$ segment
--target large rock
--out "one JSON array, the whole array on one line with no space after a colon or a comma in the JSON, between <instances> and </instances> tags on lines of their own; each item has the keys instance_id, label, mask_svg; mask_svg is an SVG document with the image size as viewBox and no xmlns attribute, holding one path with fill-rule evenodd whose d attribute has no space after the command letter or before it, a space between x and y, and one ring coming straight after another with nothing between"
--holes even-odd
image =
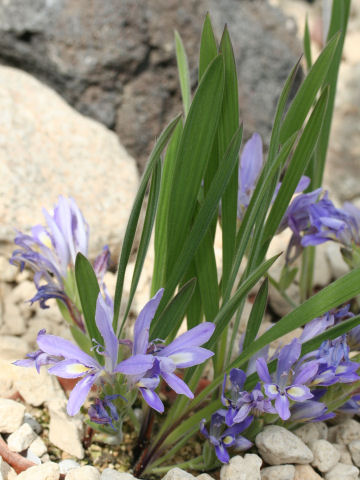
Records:
<instances>
[{"instance_id":1,"label":"large rock","mask_svg":"<svg viewBox=\"0 0 360 480\"><path fill-rule=\"evenodd\" d=\"M278 91L301 52L292 28L280 11L269 6L266 0L182 0L135 0L76 0L35 0L31 2L24 0L0 0L0 62L23 69L33 74L62 94L69 103L82 113L92 117L117 131L125 145L143 166L155 137L169 120L181 107L174 49L173 32L176 28L183 37L190 61L192 84L196 86L196 68L202 24L206 13L210 11L218 36L227 22L232 35L239 72L240 100L241 114L248 129L259 129L263 135L267 135L273 117Z\"/></svg>"},{"instance_id":2,"label":"large rock","mask_svg":"<svg viewBox=\"0 0 360 480\"><path fill-rule=\"evenodd\" d=\"M107 130L104 126L77 113L70 107L53 91L26 73L7 67L0 67L0 195L3 200L0 207L0 243L13 242L15 228L25 231L35 224L44 222L41 210L42 205L50 210L60 194L74 196L90 226L90 242L92 252L99 252L105 243L117 249L122 238L138 184L138 175L135 163L120 144L115 134Z\"/></svg>"}]
</instances>

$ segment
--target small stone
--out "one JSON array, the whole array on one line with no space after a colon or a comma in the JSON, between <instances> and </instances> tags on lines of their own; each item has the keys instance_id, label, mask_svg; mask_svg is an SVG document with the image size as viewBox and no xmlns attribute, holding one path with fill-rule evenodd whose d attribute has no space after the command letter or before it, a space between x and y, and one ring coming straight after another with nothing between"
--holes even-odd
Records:
<instances>
[{"instance_id":1,"label":"small stone","mask_svg":"<svg viewBox=\"0 0 360 480\"><path fill-rule=\"evenodd\" d=\"M336 441L337 434L338 430L338 425L335 425L328 428L328 436L327 440L331 443L335 443Z\"/></svg>"},{"instance_id":2,"label":"small stone","mask_svg":"<svg viewBox=\"0 0 360 480\"><path fill-rule=\"evenodd\" d=\"M360 440L354 440L348 444L348 448L350 452L353 462L357 467L360 467Z\"/></svg>"},{"instance_id":3,"label":"small stone","mask_svg":"<svg viewBox=\"0 0 360 480\"><path fill-rule=\"evenodd\" d=\"M34 369L22 368L24 369L19 369L19 376L15 383L15 385L25 402L33 406L37 407L48 401L51 401L55 398L61 399L65 404L66 400L65 395L58 382L55 376L48 374L46 368L41 368L39 373Z\"/></svg>"},{"instance_id":4,"label":"small stone","mask_svg":"<svg viewBox=\"0 0 360 480\"><path fill-rule=\"evenodd\" d=\"M186 471L176 467L171 469L170 469L163 478L162 480L189 480L195 477Z\"/></svg>"},{"instance_id":5,"label":"small stone","mask_svg":"<svg viewBox=\"0 0 360 480\"><path fill-rule=\"evenodd\" d=\"M258 455L254 454L246 454L244 458L239 455L235 456L231 458L228 464L222 466L220 472L220 480L261 480L260 470L262 463L262 459Z\"/></svg>"},{"instance_id":6,"label":"small stone","mask_svg":"<svg viewBox=\"0 0 360 480\"><path fill-rule=\"evenodd\" d=\"M336 443L339 443L347 445L351 443L352 441L356 440L360 440L360 423L353 419L348 419L341 424L337 426Z\"/></svg>"},{"instance_id":7,"label":"small stone","mask_svg":"<svg viewBox=\"0 0 360 480\"><path fill-rule=\"evenodd\" d=\"M40 424L30 413L26 412L25 413L23 422L29 424L32 429L36 434L40 434L42 431L42 427Z\"/></svg>"},{"instance_id":8,"label":"small stone","mask_svg":"<svg viewBox=\"0 0 360 480\"><path fill-rule=\"evenodd\" d=\"M0 455L0 480L8 480L9 476L9 473L12 471L16 474L10 465L4 461L2 457Z\"/></svg>"},{"instance_id":9,"label":"small stone","mask_svg":"<svg viewBox=\"0 0 360 480\"><path fill-rule=\"evenodd\" d=\"M6 299L4 307L4 312L3 316L4 320L4 324L1 328L1 333L5 333L11 335L22 335L26 330L26 323L24 318L21 314L19 307L8 299Z\"/></svg>"},{"instance_id":10,"label":"small stone","mask_svg":"<svg viewBox=\"0 0 360 480\"><path fill-rule=\"evenodd\" d=\"M24 415L25 411L25 406L15 401L8 399L0 399L0 433L12 433L16 431L20 427L23 422Z\"/></svg>"},{"instance_id":11,"label":"small stone","mask_svg":"<svg viewBox=\"0 0 360 480\"><path fill-rule=\"evenodd\" d=\"M261 480L294 480L295 474L295 467L292 465L281 465L279 466L275 466L264 468L261 472Z\"/></svg>"},{"instance_id":12,"label":"small stone","mask_svg":"<svg viewBox=\"0 0 360 480\"><path fill-rule=\"evenodd\" d=\"M344 464L340 463L338 463L335 467L325 474L325 480L358 480L359 473L359 469L357 467Z\"/></svg>"},{"instance_id":13,"label":"small stone","mask_svg":"<svg viewBox=\"0 0 360 480\"><path fill-rule=\"evenodd\" d=\"M43 464L31 467L26 470L22 472L18 475L17 480L58 480L60 475L59 471L59 467L57 463L52 462L48 462Z\"/></svg>"},{"instance_id":14,"label":"small stone","mask_svg":"<svg viewBox=\"0 0 360 480\"><path fill-rule=\"evenodd\" d=\"M50 418L49 429L49 439L54 445L75 457L80 459L84 458L84 450L82 445L83 429L83 423L80 415L69 417L66 412L66 407L62 400L56 400L48 402L48 406Z\"/></svg>"},{"instance_id":15,"label":"small stone","mask_svg":"<svg viewBox=\"0 0 360 480\"><path fill-rule=\"evenodd\" d=\"M199 475L196 478L199 480L215 480L210 475L206 473L203 473Z\"/></svg>"},{"instance_id":16,"label":"small stone","mask_svg":"<svg viewBox=\"0 0 360 480\"><path fill-rule=\"evenodd\" d=\"M292 463L306 464L313 461L313 454L311 451L300 438L291 432L284 428L279 426L271 425L266 428L256 436L255 443L259 450L261 456L265 461L271 465L278 465Z\"/></svg>"},{"instance_id":17,"label":"small stone","mask_svg":"<svg viewBox=\"0 0 360 480\"><path fill-rule=\"evenodd\" d=\"M46 462L42 462L40 458L34 453L29 449L27 451L26 458L32 462L37 465L41 465L39 464L44 463Z\"/></svg>"},{"instance_id":18,"label":"small stone","mask_svg":"<svg viewBox=\"0 0 360 480\"><path fill-rule=\"evenodd\" d=\"M102 473L100 478L102 479L100 480L136 480L134 476L131 474L127 472L120 472L115 470L111 468L106 468Z\"/></svg>"},{"instance_id":19,"label":"small stone","mask_svg":"<svg viewBox=\"0 0 360 480\"><path fill-rule=\"evenodd\" d=\"M29 345L24 339L15 336L7 335L0 335L0 358L7 361L14 361L23 358L30 350Z\"/></svg>"},{"instance_id":20,"label":"small stone","mask_svg":"<svg viewBox=\"0 0 360 480\"><path fill-rule=\"evenodd\" d=\"M321 478L310 465L296 465L295 468L295 475L294 480L322 480L322 476Z\"/></svg>"},{"instance_id":21,"label":"small stone","mask_svg":"<svg viewBox=\"0 0 360 480\"><path fill-rule=\"evenodd\" d=\"M9 449L15 452L21 452L29 447L36 438L36 434L28 424L24 423L15 431L8 437L7 442Z\"/></svg>"},{"instance_id":22,"label":"small stone","mask_svg":"<svg viewBox=\"0 0 360 480\"><path fill-rule=\"evenodd\" d=\"M65 479L66 480L100 480L100 473L95 467L87 465L85 466L84 466L72 469L66 474Z\"/></svg>"},{"instance_id":23,"label":"small stone","mask_svg":"<svg viewBox=\"0 0 360 480\"><path fill-rule=\"evenodd\" d=\"M74 460L70 459L66 459L59 462L60 474L65 474L69 472L72 469L80 467L80 464Z\"/></svg>"},{"instance_id":24,"label":"small stone","mask_svg":"<svg viewBox=\"0 0 360 480\"><path fill-rule=\"evenodd\" d=\"M319 439L320 439L320 433L318 429L316 428L315 423L307 423L296 429L294 432L304 443L308 445L313 442Z\"/></svg>"},{"instance_id":25,"label":"small stone","mask_svg":"<svg viewBox=\"0 0 360 480\"><path fill-rule=\"evenodd\" d=\"M41 457L47 452L47 448L45 443L44 442L41 437L37 436L34 441L30 444L29 449L32 453L39 457Z\"/></svg>"},{"instance_id":26,"label":"small stone","mask_svg":"<svg viewBox=\"0 0 360 480\"><path fill-rule=\"evenodd\" d=\"M328 434L328 427L326 423L324 422L316 422L311 424L315 426L315 427L319 433L319 439L327 440Z\"/></svg>"},{"instance_id":27,"label":"small stone","mask_svg":"<svg viewBox=\"0 0 360 480\"><path fill-rule=\"evenodd\" d=\"M350 465L353 465L352 458L350 453L346 445L333 443L333 445L340 453L340 458L339 462L342 463Z\"/></svg>"},{"instance_id":28,"label":"small stone","mask_svg":"<svg viewBox=\"0 0 360 480\"><path fill-rule=\"evenodd\" d=\"M313 466L318 468L322 472L327 472L332 468L339 462L340 458L340 453L332 444L325 440L320 439L311 443L310 447L313 453L314 457L312 464Z\"/></svg>"}]
</instances>

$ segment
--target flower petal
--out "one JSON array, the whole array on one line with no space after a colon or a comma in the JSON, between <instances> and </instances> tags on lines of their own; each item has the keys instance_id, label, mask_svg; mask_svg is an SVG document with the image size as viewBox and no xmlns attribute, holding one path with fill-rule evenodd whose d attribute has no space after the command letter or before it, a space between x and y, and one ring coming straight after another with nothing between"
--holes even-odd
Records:
<instances>
[{"instance_id":1,"label":"flower petal","mask_svg":"<svg viewBox=\"0 0 360 480\"><path fill-rule=\"evenodd\" d=\"M147 350L149 338L149 331L151 322L155 314L159 304L163 295L164 289L160 289L150 301L144 306L135 322L134 331L134 335L133 354L145 354Z\"/></svg>"},{"instance_id":2,"label":"flower petal","mask_svg":"<svg viewBox=\"0 0 360 480\"><path fill-rule=\"evenodd\" d=\"M100 292L97 299L96 308L95 319L96 325L100 333L104 340L105 351L111 360L112 368L114 368L117 362L118 356L118 341L113 329L112 323L113 317L113 312L111 307L107 305Z\"/></svg>"},{"instance_id":3,"label":"flower petal","mask_svg":"<svg viewBox=\"0 0 360 480\"><path fill-rule=\"evenodd\" d=\"M169 355L167 357L175 364L177 368L185 368L200 364L202 363L215 354L211 351L201 347L193 347L191 348L183 349L173 352ZM158 357L163 356L163 351L158 354Z\"/></svg>"},{"instance_id":4,"label":"flower petal","mask_svg":"<svg viewBox=\"0 0 360 480\"><path fill-rule=\"evenodd\" d=\"M224 445L220 444L220 445L215 446L215 452L218 459L223 463L228 463L230 459L229 455Z\"/></svg>"},{"instance_id":5,"label":"flower petal","mask_svg":"<svg viewBox=\"0 0 360 480\"><path fill-rule=\"evenodd\" d=\"M164 409L164 405L159 397L153 390L144 388L139 388L140 391L144 399L149 406L160 413L163 413Z\"/></svg>"},{"instance_id":6,"label":"flower petal","mask_svg":"<svg viewBox=\"0 0 360 480\"><path fill-rule=\"evenodd\" d=\"M185 382L176 375L172 373L164 373L162 372L161 374L163 378L166 382L176 393L185 395L189 398L194 398L193 394Z\"/></svg>"},{"instance_id":7,"label":"flower petal","mask_svg":"<svg viewBox=\"0 0 360 480\"><path fill-rule=\"evenodd\" d=\"M256 369L260 379L265 383L271 384L272 380L270 376L266 361L263 357L256 359Z\"/></svg>"},{"instance_id":8,"label":"flower petal","mask_svg":"<svg viewBox=\"0 0 360 480\"><path fill-rule=\"evenodd\" d=\"M85 401L87 396L90 391L92 386L97 379L97 375L87 375L81 380L76 384L70 395L69 400L67 406L67 413L71 416L75 415L79 412L81 407Z\"/></svg>"},{"instance_id":9,"label":"flower petal","mask_svg":"<svg viewBox=\"0 0 360 480\"><path fill-rule=\"evenodd\" d=\"M97 361L89 355L84 352L78 347L71 342L67 340L57 336L48 334L38 334L37 342L41 350L51 355L63 357L66 359L75 360L87 366L92 367L99 368L99 365Z\"/></svg>"},{"instance_id":10,"label":"flower petal","mask_svg":"<svg viewBox=\"0 0 360 480\"><path fill-rule=\"evenodd\" d=\"M83 376L92 369L78 362L74 362L73 360L65 360L59 362L52 367L48 371L49 373L63 378L77 378Z\"/></svg>"},{"instance_id":11,"label":"flower petal","mask_svg":"<svg viewBox=\"0 0 360 480\"><path fill-rule=\"evenodd\" d=\"M200 346L207 342L213 334L215 327L214 323L208 322L204 322L189 330L183 334L178 337L161 351L161 356L169 356L178 351Z\"/></svg>"},{"instance_id":12,"label":"flower petal","mask_svg":"<svg viewBox=\"0 0 360 480\"><path fill-rule=\"evenodd\" d=\"M121 362L115 367L113 371L116 372L122 373L126 375L143 375L152 368L154 361L154 357L151 355L143 355L139 354L130 357L127 359Z\"/></svg>"},{"instance_id":13,"label":"flower petal","mask_svg":"<svg viewBox=\"0 0 360 480\"><path fill-rule=\"evenodd\" d=\"M275 408L279 415L282 420L286 420L290 417L289 402L288 398L284 395L279 394L276 399L275 402Z\"/></svg>"},{"instance_id":14,"label":"flower petal","mask_svg":"<svg viewBox=\"0 0 360 480\"><path fill-rule=\"evenodd\" d=\"M311 398L313 397L313 394L311 393L309 388L304 385L301 385L295 384L291 386L286 388L286 393L289 398L295 401L301 402Z\"/></svg>"},{"instance_id":15,"label":"flower petal","mask_svg":"<svg viewBox=\"0 0 360 480\"><path fill-rule=\"evenodd\" d=\"M284 346L281 350L278 358L278 362L276 376L278 380L277 384L283 375L284 374L289 374L290 370L293 365L298 359L300 355L301 349L301 345L300 340L296 338L289 344Z\"/></svg>"}]
</instances>

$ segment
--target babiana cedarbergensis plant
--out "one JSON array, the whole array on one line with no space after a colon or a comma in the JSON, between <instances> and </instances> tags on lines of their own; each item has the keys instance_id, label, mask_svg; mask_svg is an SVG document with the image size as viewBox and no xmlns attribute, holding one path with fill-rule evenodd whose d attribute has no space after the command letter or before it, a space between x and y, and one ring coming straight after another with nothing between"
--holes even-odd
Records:
<instances>
[{"instance_id":1,"label":"babiana cedarbergensis plant","mask_svg":"<svg viewBox=\"0 0 360 480\"><path fill-rule=\"evenodd\" d=\"M60 198L52 214L44 211L47 226L34 226L30 234L18 233L11 263L32 268L37 293L31 300L46 309L48 299L55 298L77 344L42 331L37 336L38 349L15 364L30 367L47 366L50 374L79 380L70 395L67 410L71 416L88 406L88 423L94 428L121 438L123 421L130 422L139 435L133 467L136 475L165 471L171 467L171 458L198 432L204 441L203 453L179 466L208 471L227 461L232 453L250 448L257 432L271 422L294 428L298 423L330 418L340 411L358 412L360 397L356 392L359 387L360 318L355 298L360 292L360 211L352 204L336 207L321 186L332 117L337 77L351 1L334 2L327 44L313 65L307 28L304 45L308 73L289 106L289 95L298 66L292 69L279 98L265 161L261 137L255 132L241 150L242 126L239 120L237 76L230 37L226 27L218 46L208 15L205 20L200 45L198 88L191 98L188 64L181 37L175 34L176 49L184 113L173 120L160 136L150 156L137 193L122 244L114 300L110 296L103 280L110 254L106 247L92 265L88 259L88 225L73 199ZM316 245L329 241L337 243L351 271L315 294L312 285ZM267 302L269 280L290 303L286 290L293 281L299 286L302 302L264 333L259 333ZM154 229L155 256L150 298L136 319L132 338L124 338L124 331ZM284 266L279 280L272 278L269 270L279 257L266 258L272 238L287 227L292 233L290 244L284 247ZM128 298L123 295L124 279L146 193L147 203ZM260 283L240 346L236 338L247 294ZM166 409L158 387L163 380L178 396ZM304 327L301 336L274 350L272 343L299 327ZM208 385L197 396L193 395L210 360L213 373ZM214 250L215 230L220 228L222 237L222 258L220 266ZM177 335L185 318L187 332ZM142 419L133 411L142 404Z\"/></svg>"}]
</instances>

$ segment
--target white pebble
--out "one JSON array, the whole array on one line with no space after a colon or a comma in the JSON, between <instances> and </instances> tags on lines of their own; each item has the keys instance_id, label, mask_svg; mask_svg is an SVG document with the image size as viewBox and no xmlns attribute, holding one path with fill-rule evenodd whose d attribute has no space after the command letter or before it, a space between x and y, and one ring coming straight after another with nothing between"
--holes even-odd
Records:
<instances>
[{"instance_id":1,"label":"white pebble","mask_svg":"<svg viewBox=\"0 0 360 480\"><path fill-rule=\"evenodd\" d=\"M0 399L0 433L12 433L20 427L23 422L25 410L25 406L13 400L5 399Z\"/></svg>"},{"instance_id":2,"label":"white pebble","mask_svg":"<svg viewBox=\"0 0 360 480\"><path fill-rule=\"evenodd\" d=\"M9 449L15 452L21 452L29 447L34 440L36 439L37 435L32 429L29 424L25 423L14 432L8 437L7 442Z\"/></svg>"},{"instance_id":3,"label":"white pebble","mask_svg":"<svg viewBox=\"0 0 360 480\"><path fill-rule=\"evenodd\" d=\"M100 480L100 474L98 470L94 467L90 466L86 465L88 466L84 466L72 469L66 474L65 479L66 480Z\"/></svg>"},{"instance_id":4,"label":"white pebble","mask_svg":"<svg viewBox=\"0 0 360 480\"><path fill-rule=\"evenodd\" d=\"M59 471L59 467L57 463L52 462L48 462L43 464L34 466L29 468L21 473L17 476L17 480L58 480L60 475Z\"/></svg>"},{"instance_id":5,"label":"white pebble","mask_svg":"<svg viewBox=\"0 0 360 480\"><path fill-rule=\"evenodd\" d=\"M330 470L339 462L340 458L340 453L332 444L325 440L320 439L311 443L310 446L314 456L314 461L313 459L312 465L317 468L322 472L326 472Z\"/></svg>"},{"instance_id":6,"label":"white pebble","mask_svg":"<svg viewBox=\"0 0 360 480\"><path fill-rule=\"evenodd\" d=\"M325 474L325 480L358 480L359 473L359 469L357 467L344 464L340 463L338 463L335 467Z\"/></svg>"}]
</instances>

